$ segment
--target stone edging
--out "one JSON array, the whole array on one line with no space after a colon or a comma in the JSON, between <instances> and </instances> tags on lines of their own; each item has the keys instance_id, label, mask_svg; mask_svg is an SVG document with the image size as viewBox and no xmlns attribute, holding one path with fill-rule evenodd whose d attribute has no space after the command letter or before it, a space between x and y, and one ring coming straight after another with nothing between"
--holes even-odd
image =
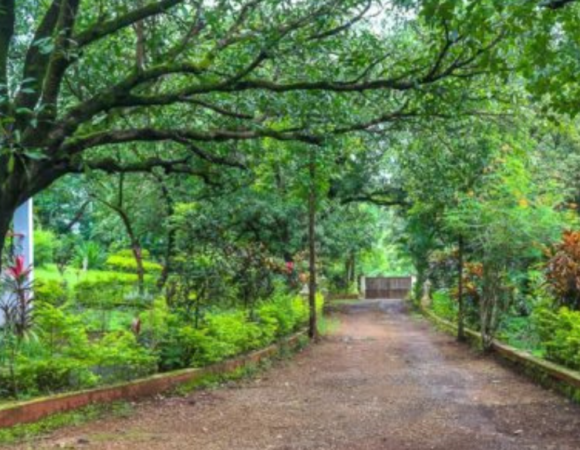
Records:
<instances>
[{"instance_id":1,"label":"stone edging","mask_svg":"<svg viewBox=\"0 0 580 450\"><path fill-rule=\"evenodd\" d=\"M169 391L182 384L198 381L209 375L225 374L252 363L257 363L278 353L284 347L296 348L302 338L307 336L307 331L301 331L263 349L203 368L194 368L159 374L125 383L102 387L89 390L66 393L19 403L13 403L0 408L0 429L26 423L31 423L51 415L69 411L87 406L91 404L108 403L119 401L136 400Z\"/></svg>"},{"instance_id":2,"label":"stone edging","mask_svg":"<svg viewBox=\"0 0 580 450\"><path fill-rule=\"evenodd\" d=\"M527 352L515 348L495 340L492 343L491 350L502 359L508 362L517 369L546 387L554 389L580 403L580 372L575 371L559 365L534 356ZM421 306L421 312L428 318L436 324L449 331L457 332L457 326L453 323L439 317L425 307ZM466 329L466 336L469 342L481 345L481 338L479 334L473 330Z\"/></svg>"}]
</instances>

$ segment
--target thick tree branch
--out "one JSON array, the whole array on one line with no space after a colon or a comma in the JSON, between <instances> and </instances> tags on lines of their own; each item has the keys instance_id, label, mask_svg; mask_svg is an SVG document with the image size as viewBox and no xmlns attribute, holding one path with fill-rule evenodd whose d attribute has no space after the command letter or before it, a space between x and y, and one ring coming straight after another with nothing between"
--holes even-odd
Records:
<instances>
[{"instance_id":1,"label":"thick tree branch","mask_svg":"<svg viewBox=\"0 0 580 450\"><path fill-rule=\"evenodd\" d=\"M0 0L0 96L5 98L0 105L0 111L6 114L8 106L7 96L8 92L7 86L8 82L8 56L12 40L15 30L15 0Z\"/></svg>"},{"instance_id":2,"label":"thick tree branch","mask_svg":"<svg viewBox=\"0 0 580 450\"><path fill-rule=\"evenodd\" d=\"M28 80L27 84L21 86L20 90L16 98L16 104L18 108L33 109L41 95L43 82L47 71L52 53L41 50L45 40L52 39L58 21L62 0L53 0L45 14L42 21L36 31L25 58L23 73L23 80Z\"/></svg>"},{"instance_id":3,"label":"thick tree branch","mask_svg":"<svg viewBox=\"0 0 580 450\"><path fill-rule=\"evenodd\" d=\"M84 161L80 163L70 164L69 169L69 173L75 173L80 174L85 173L87 169L102 171L109 174L150 173L157 169L161 169L167 174L182 174L195 176L203 179L209 185L218 186L219 184L212 180L209 172L196 169L190 166L191 157L169 160L156 157L152 157L135 162L122 163L113 158L108 158L92 161Z\"/></svg>"},{"instance_id":4,"label":"thick tree branch","mask_svg":"<svg viewBox=\"0 0 580 450\"><path fill-rule=\"evenodd\" d=\"M69 52L71 44L71 38L77 16L80 0L62 0L60 4L59 13L56 25L56 32L55 47L51 55L43 85L41 101L45 108L42 116L42 120L47 121L52 121L57 113L57 102L61 88L63 78L69 63Z\"/></svg>"},{"instance_id":5,"label":"thick tree branch","mask_svg":"<svg viewBox=\"0 0 580 450\"><path fill-rule=\"evenodd\" d=\"M304 134L300 132L281 132L270 130L218 130L203 132L184 129L167 129L140 128L136 129L118 130L97 133L84 137L74 139L63 145L60 150L64 157L78 154L87 149L105 145L121 144L131 142L144 142L171 141L186 145L191 145L191 141L196 142L222 142L236 140L252 140L267 137L282 141L296 140L311 144L321 145L322 141L320 137Z\"/></svg>"}]
</instances>

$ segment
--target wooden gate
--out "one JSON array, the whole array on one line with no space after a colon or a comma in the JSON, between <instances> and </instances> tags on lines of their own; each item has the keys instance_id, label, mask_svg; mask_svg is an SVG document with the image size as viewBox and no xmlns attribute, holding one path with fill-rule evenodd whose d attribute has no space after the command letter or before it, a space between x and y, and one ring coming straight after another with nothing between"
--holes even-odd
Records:
<instances>
[{"instance_id":1,"label":"wooden gate","mask_svg":"<svg viewBox=\"0 0 580 450\"><path fill-rule=\"evenodd\" d=\"M412 287L412 277L372 277L370 278L365 278L365 299L403 299L408 296Z\"/></svg>"}]
</instances>

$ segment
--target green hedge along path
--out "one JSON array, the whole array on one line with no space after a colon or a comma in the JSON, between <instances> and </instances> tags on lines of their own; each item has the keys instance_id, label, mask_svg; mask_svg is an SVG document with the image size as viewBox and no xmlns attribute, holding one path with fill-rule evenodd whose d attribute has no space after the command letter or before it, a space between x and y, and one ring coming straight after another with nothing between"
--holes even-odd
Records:
<instances>
[{"instance_id":1,"label":"green hedge along path","mask_svg":"<svg viewBox=\"0 0 580 450\"><path fill-rule=\"evenodd\" d=\"M184 398L161 399L138 405L134 414L127 418L112 418L61 431L41 442L25 445L20 448L138 449L142 450L199 448L206 450L257 449L294 450L336 449L345 450L417 450L550 449L567 450L580 449L580 407L558 395L546 390L489 358L455 342L453 338L436 331L427 322L408 315L404 302L397 300L380 300L345 306L337 315L341 322L340 329L317 345L309 348L290 362L265 373L259 378L236 385L232 388L195 392Z\"/></svg>"}]
</instances>

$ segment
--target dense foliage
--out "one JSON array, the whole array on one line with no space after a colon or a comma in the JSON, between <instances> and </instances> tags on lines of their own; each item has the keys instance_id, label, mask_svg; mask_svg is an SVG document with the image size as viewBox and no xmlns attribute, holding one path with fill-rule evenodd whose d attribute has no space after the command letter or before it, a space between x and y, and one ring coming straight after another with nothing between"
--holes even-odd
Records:
<instances>
[{"instance_id":1,"label":"dense foliage","mask_svg":"<svg viewBox=\"0 0 580 450\"><path fill-rule=\"evenodd\" d=\"M433 311L451 321L480 330L486 347L497 337L578 369L579 282L580 144L577 119L580 91L578 63L580 8L578 1L328 0L96 0L0 0L0 265L4 270L0 292L0 396L27 396L111 382L160 371L207 364L266 345L310 322L310 334L316 336L317 292L357 293L360 275L416 275L415 300L431 286ZM19 255L21 237L9 231L16 207L35 196L36 267L26 267Z\"/></svg>"}]
</instances>

